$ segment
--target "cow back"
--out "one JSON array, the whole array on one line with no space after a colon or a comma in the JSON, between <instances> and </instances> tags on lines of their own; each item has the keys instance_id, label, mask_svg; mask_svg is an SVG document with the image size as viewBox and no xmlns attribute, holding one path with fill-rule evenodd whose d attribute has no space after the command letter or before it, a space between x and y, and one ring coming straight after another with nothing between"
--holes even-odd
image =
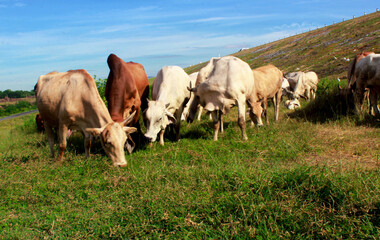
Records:
<instances>
[{"instance_id":1,"label":"cow back","mask_svg":"<svg viewBox=\"0 0 380 240\"><path fill-rule=\"evenodd\" d=\"M107 61L110 71L106 86L105 94L108 104L108 109L113 120L117 122L121 122L136 110L137 113L134 119L131 123L133 126L138 120L140 108L146 109L147 105L147 99L149 95L149 82L144 68L141 64L132 62L125 62L114 54L112 54L108 57Z\"/></svg>"},{"instance_id":2,"label":"cow back","mask_svg":"<svg viewBox=\"0 0 380 240\"><path fill-rule=\"evenodd\" d=\"M259 99L266 97L269 98L273 98L276 93L281 90L283 74L278 68L271 64L252 70L255 82L255 88Z\"/></svg>"},{"instance_id":3,"label":"cow back","mask_svg":"<svg viewBox=\"0 0 380 240\"><path fill-rule=\"evenodd\" d=\"M87 127L100 127L110 121L111 121L107 109L98 92L94 79L84 70L69 70L71 71L59 73L55 72L40 76L36 88L36 100L39 111L43 120L53 127L58 127L59 123L63 122L69 126L76 128L83 129Z\"/></svg>"}]
</instances>

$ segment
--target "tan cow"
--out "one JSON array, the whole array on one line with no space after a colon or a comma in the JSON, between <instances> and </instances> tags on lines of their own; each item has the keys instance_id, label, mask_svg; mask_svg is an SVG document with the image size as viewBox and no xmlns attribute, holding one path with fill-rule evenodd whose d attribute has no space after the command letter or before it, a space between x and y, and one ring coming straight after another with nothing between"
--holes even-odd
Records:
<instances>
[{"instance_id":1,"label":"tan cow","mask_svg":"<svg viewBox=\"0 0 380 240\"><path fill-rule=\"evenodd\" d=\"M354 91L354 97L355 107L356 113L359 113L362 108L364 97L365 89L367 88L369 89L370 109L372 108L376 117L380 117L379 110L377 104L377 96L380 92L380 54L369 54L369 55L356 64L352 72L349 76L352 91Z\"/></svg>"},{"instance_id":2,"label":"tan cow","mask_svg":"<svg viewBox=\"0 0 380 240\"><path fill-rule=\"evenodd\" d=\"M153 83L152 90L152 101L148 101L148 107L144 113L144 118L146 122L146 126L147 130L145 136L150 142L154 142L157 138L157 134L160 133L160 144L164 146L164 134L166 127L170 124L175 124L176 136L176 140L179 140L180 120L183 110L190 98L190 93L187 89L190 85L190 77L183 69L177 66L164 66L158 73Z\"/></svg>"},{"instance_id":3,"label":"tan cow","mask_svg":"<svg viewBox=\"0 0 380 240\"><path fill-rule=\"evenodd\" d=\"M135 114L133 114L122 123L117 123L112 120L108 111L97 90L94 79L84 70L73 70L66 72L52 72L46 75L40 76L36 87L36 100L39 111L43 120L49 143L52 157L54 157L54 138L52 128L58 127L59 149L58 161L62 161L63 157L63 153L66 148L66 137L69 129L81 131L84 135L84 141L85 153L87 157L90 155L91 140L92 136L100 136L101 141L104 151L111 159L114 166L126 166L127 163L125 158L124 147L128 134L135 132L137 128L123 127L132 120Z\"/></svg>"},{"instance_id":4,"label":"tan cow","mask_svg":"<svg viewBox=\"0 0 380 240\"><path fill-rule=\"evenodd\" d=\"M245 129L246 125L245 120L246 101L255 102L259 101L254 91L254 80L252 71L248 64L238 58L231 56L226 56L209 62L211 65L212 69L206 80L194 88L189 90L195 93L194 101L191 103L188 121L193 122L198 104L204 107L204 109L212 113L212 115L214 126L214 141L218 141L218 134L223 115L228 113L233 106L238 106L238 123L242 133L242 137L245 141L247 137Z\"/></svg>"},{"instance_id":5,"label":"tan cow","mask_svg":"<svg viewBox=\"0 0 380 240\"><path fill-rule=\"evenodd\" d=\"M283 75L282 71L273 65L270 64L265 66L257 68L252 71L254 78L254 87L257 95L257 99L261 99L262 100L254 103L250 102L251 108L250 114L254 114L257 119L258 125L262 125L261 117L263 112L267 124L269 124L269 121L267 117L267 100L272 99L274 107L275 117L275 121L278 121L280 105L282 93L282 87ZM262 101L264 105L264 110L261 106L261 101ZM251 120L255 117L252 115Z\"/></svg>"}]
</instances>

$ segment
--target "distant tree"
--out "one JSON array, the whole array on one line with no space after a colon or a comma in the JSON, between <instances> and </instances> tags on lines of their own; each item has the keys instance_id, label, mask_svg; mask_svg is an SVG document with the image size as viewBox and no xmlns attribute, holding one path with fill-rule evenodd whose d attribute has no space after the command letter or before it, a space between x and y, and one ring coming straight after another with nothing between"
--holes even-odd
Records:
<instances>
[{"instance_id":1,"label":"distant tree","mask_svg":"<svg viewBox=\"0 0 380 240\"><path fill-rule=\"evenodd\" d=\"M19 90L13 91L9 89L8 89L4 91L0 91L0 98L2 98L2 99L6 97L11 98L23 98L35 95L33 90L29 91Z\"/></svg>"},{"instance_id":2,"label":"distant tree","mask_svg":"<svg viewBox=\"0 0 380 240\"><path fill-rule=\"evenodd\" d=\"M107 106L107 101L105 97L105 91L107 79L101 79L96 77L98 76L94 75L94 79L99 93L102 99L105 103Z\"/></svg>"}]
</instances>

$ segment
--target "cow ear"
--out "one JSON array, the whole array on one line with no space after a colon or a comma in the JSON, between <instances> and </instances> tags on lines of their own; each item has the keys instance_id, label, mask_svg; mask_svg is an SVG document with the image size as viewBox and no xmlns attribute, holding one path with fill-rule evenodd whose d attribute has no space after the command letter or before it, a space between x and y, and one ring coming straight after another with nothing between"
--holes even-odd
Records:
<instances>
[{"instance_id":1,"label":"cow ear","mask_svg":"<svg viewBox=\"0 0 380 240\"><path fill-rule=\"evenodd\" d=\"M98 136L102 133L104 129L102 128L86 128L85 131L93 136Z\"/></svg>"},{"instance_id":2,"label":"cow ear","mask_svg":"<svg viewBox=\"0 0 380 240\"><path fill-rule=\"evenodd\" d=\"M176 124L176 117L175 119L174 115L167 111L165 111L165 113L168 118L169 122L174 124L175 122Z\"/></svg>"},{"instance_id":3,"label":"cow ear","mask_svg":"<svg viewBox=\"0 0 380 240\"><path fill-rule=\"evenodd\" d=\"M130 123L133 119L136 113L136 111L135 111L124 120L122 125L124 126Z\"/></svg>"},{"instance_id":4,"label":"cow ear","mask_svg":"<svg viewBox=\"0 0 380 240\"><path fill-rule=\"evenodd\" d=\"M131 134L137 131L137 128L133 127L123 127L123 129L127 135L130 134Z\"/></svg>"},{"instance_id":5,"label":"cow ear","mask_svg":"<svg viewBox=\"0 0 380 240\"><path fill-rule=\"evenodd\" d=\"M128 134L127 139L125 143L125 148L126 148L128 153L131 154L134 148L135 148L135 144L131 136L130 137Z\"/></svg>"}]
</instances>

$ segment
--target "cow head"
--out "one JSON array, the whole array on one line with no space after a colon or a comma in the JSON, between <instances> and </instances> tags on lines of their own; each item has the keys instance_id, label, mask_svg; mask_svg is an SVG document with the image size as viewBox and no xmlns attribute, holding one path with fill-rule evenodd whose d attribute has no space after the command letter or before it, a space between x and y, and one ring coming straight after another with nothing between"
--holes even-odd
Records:
<instances>
[{"instance_id":1,"label":"cow head","mask_svg":"<svg viewBox=\"0 0 380 240\"><path fill-rule=\"evenodd\" d=\"M258 126L262 126L263 125L262 120L262 116L264 112L264 110L262 107L262 103L264 99L262 99L256 102L252 102L249 100L247 100L247 104L250 109L249 111L252 121L255 115L256 121Z\"/></svg>"},{"instance_id":2,"label":"cow head","mask_svg":"<svg viewBox=\"0 0 380 240\"><path fill-rule=\"evenodd\" d=\"M86 132L94 136L99 136L101 141L102 146L106 154L112 159L113 165L118 166L125 167L127 164L125 157L124 146L129 135L137 131L137 129L133 127L124 127L134 118L135 112L129 116L125 121L121 123L113 122L109 123L104 126L100 128L86 128Z\"/></svg>"},{"instance_id":3,"label":"cow head","mask_svg":"<svg viewBox=\"0 0 380 240\"><path fill-rule=\"evenodd\" d=\"M170 103L165 105L165 104L159 101L148 101L148 107L144 112L144 117L146 125L147 130L145 134L144 135L150 142L154 142L156 139L157 135L160 131L165 129L167 125L172 124L170 123L175 123L176 121L175 117L168 111Z\"/></svg>"},{"instance_id":4,"label":"cow head","mask_svg":"<svg viewBox=\"0 0 380 240\"><path fill-rule=\"evenodd\" d=\"M295 99L291 100L286 100L285 102L285 106L289 109L293 109L298 108L300 107L300 103L298 99Z\"/></svg>"}]
</instances>

